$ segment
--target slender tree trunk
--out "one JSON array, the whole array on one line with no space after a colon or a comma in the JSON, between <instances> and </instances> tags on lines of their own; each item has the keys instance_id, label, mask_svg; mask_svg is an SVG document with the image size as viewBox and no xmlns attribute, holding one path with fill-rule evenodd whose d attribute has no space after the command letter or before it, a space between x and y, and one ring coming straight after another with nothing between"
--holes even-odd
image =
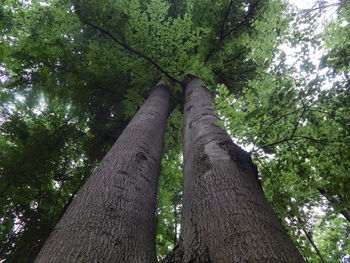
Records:
<instances>
[{"instance_id":1,"label":"slender tree trunk","mask_svg":"<svg viewBox=\"0 0 350 263\"><path fill-rule=\"evenodd\" d=\"M38 255L35 262L47 263L52 262L94 263L99 262L107 263L111 262L122 263L156 263L155 246L155 216L157 183L160 170L160 163L165 125L169 110L170 86L163 83L159 83L141 108L134 117L88 180L74 199L69 207L50 235L44 246Z\"/></svg>"},{"instance_id":2,"label":"slender tree trunk","mask_svg":"<svg viewBox=\"0 0 350 263\"><path fill-rule=\"evenodd\" d=\"M309 232L307 232L304 228L302 229L308 240L315 250L321 261L321 262L326 263L326 261L322 255L316 244L314 242L312 237Z\"/></svg>"},{"instance_id":3,"label":"slender tree trunk","mask_svg":"<svg viewBox=\"0 0 350 263\"><path fill-rule=\"evenodd\" d=\"M305 226L304 222L300 219L302 218L298 218L298 221L302 230L310 243L316 252L320 259L322 263L326 263L326 261L322 255L316 244L313 240L312 235L305 229L304 224Z\"/></svg>"},{"instance_id":4,"label":"slender tree trunk","mask_svg":"<svg viewBox=\"0 0 350 263\"><path fill-rule=\"evenodd\" d=\"M184 152L184 183L182 229L180 243L166 258L164 262L181 263L240 263L247 262L251 263L260 262L276 263L289 262L305 262L292 243L283 227L265 198L257 176L258 172L249 155L233 143L229 135L216 125L219 120L212 107L212 102L209 92L200 79L188 76L185 81L184 134L183 144Z\"/></svg>"}]
</instances>

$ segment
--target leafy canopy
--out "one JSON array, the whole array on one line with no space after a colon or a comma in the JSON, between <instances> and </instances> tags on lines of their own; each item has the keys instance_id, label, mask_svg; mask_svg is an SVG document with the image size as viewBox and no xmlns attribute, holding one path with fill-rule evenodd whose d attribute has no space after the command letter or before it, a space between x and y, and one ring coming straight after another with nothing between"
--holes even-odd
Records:
<instances>
[{"instance_id":1,"label":"leafy canopy","mask_svg":"<svg viewBox=\"0 0 350 263\"><path fill-rule=\"evenodd\" d=\"M306 18L311 27L305 27L298 16L287 11L285 3L277 0L247 0L243 1L221 0L171 0L125 1L68 0L30 1L5 0L0 10L0 28L3 38L0 48L1 59L0 69L4 76L1 80L0 101L2 107L0 118L1 146L0 177L1 196L0 231L0 258L12 262L27 262L34 258L48 234L68 205L72 198L125 127L159 79L164 78L174 83L172 109L167 125L161 176L159 184L157 218L157 248L160 259L178 242L180 228L182 167L181 129L182 123L182 90L179 84L184 74L190 73L200 76L209 86L215 98L215 104L224 121L222 124L241 145L250 145L260 169L262 183L267 197L286 226L305 258L312 262L319 260L302 231L315 232L313 236L321 252L332 262L340 261L349 252L331 244L335 240L344 244L348 243L349 225L340 215L349 208L348 178L349 152L345 145L349 143L348 50L348 8L344 4L339 10L339 19L329 26L322 36L312 36L314 17ZM325 43L326 53L322 66L329 70L326 76L308 77L319 70L310 60L310 50ZM288 66L286 54L278 48L286 43L292 47L300 47L297 66ZM319 89L326 78L335 82L334 88L326 91ZM327 212L324 218L315 217L313 210L320 207Z\"/></svg>"}]
</instances>

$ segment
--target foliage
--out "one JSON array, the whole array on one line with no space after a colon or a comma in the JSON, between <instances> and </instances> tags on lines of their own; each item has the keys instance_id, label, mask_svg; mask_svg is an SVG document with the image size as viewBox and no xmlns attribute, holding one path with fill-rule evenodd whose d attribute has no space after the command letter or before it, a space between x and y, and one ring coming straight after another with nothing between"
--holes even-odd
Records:
<instances>
[{"instance_id":1,"label":"foliage","mask_svg":"<svg viewBox=\"0 0 350 263\"><path fill-rule=\"evenodd\" d=\"M307 229L313 236L321 252L332 262L337 262L349 253L346 249L349 239L348 224L338 215L350 208L350 197L347 190L350 153L346 146L349 142L349 46L349 10L345 4L339 10L339 19L335 21L320 35L312 34L318 16L313 15L303 20L294 11L286 11L286 3L276 0L195 0L121 0L117 1L75 0L22 1L6 0L0 10L0 28L3 38L0 48L2 73L0 95L2 110L0 118L0 191L1 195L0 258L10 262L27 262L32 259L76 192L122 131L159 79L166 78L174 84L172 110L167 126L158 195L157 224L157 249L159 260L177 243L180 227L182 172L181 128L182 124L182 90L179 84L184 74L191 73L199 76L211 86L218 112L224 119L222 124L241 145L249 145L259 166L265 193L302 253L311 263L319 261L302 230ZM320 69L309 59L313 49L323 44L326 51ZM299 50L295 55L297 63L289 66L287 53L277 47L284 46ZM335 85L330 91L319 88L326 81L332 81ZM326 210L324 219L315 215L315 208ZM322 76L322 67L329 71Z\"/></svg>"},{"instance_id":2,"label":"foliage","mask_svg":"<svg viewBox=\"0 0 350 263\"><path fill-rule=\"evenodd\" d=\"M332 217L327 220L320 218L315 226L314 233L315 239L320 241L318 245L320 250L327 256L327 260L331 262L342 262L346 263L349 259L350 252L349 247L350 249L350 232L349 223L342 218L336 217Z\"/></svg>"},{"instance_id":3,"label":"foliage","mask_svg":"<svg viewBox=\"0 0 350 263\"><path fill-rule=\"evenodd\" d=\"M266 196L289 231L304 257L310 262L320 262L303 230L303 225L299 222L300 218L307 222L308 228L312 229L314 224L318 232L330 229L326 225L333 221L338 222L342 221L346 229L347 225L341 217L347 213L350 206L350 197L347 188L350 182L348 176L350 153L347 146L350 142L349 131L349 103L350 99L346 82L335 82L337 75L328 73L324 76L315 73L317 66L312 64L309 50L312 45L321 44L319 36L311 36L308 27L303 31L291 32L293 40L300 39L292 45L299 45L302 52L298 65L290 66L287 62L283 49L275 54L277 63L269 71L250 81L239 97L229 94L228 88L224 85L218 85L215 102L219 113L223 119L222 125L228 129L230 133L239 143L247 146L258 164L262 181ZM338 262L349 254L345 248L340 250L334 245L331 249L321 244L329 244L326 235L315 235L315 240L322 254L328 258L329 262ZM349 243L349 235L344 232L336 234L332 237L342 243ZM336 83L335 87L329 90L320 89L327 80ZM319 218L316 211L323 210L327 219ZM334 49L330 49L328 59L333 55ZM313 17L307 17L310 22L315 21ZM286 34L286 39L291 38ZM333 62L329 61L331 67ZM303 41L307 37L307 42Z\"/></svg>"},{"instance_id":4,"label":"foliage","mask_svg":"<svg viewBox=\"0 0 350 263\"><path fill-rule=\"evenodd\" d=\"M159 259L163 258L176 244L179 237L180 223L182 192L182 181L183 177L182 172L182 131L180 128L182 125L182 114L177 107L171 114L168 119L165 135L164 157L163 157L161 165L161 174L159 182L157 200L158 198L157 211L157 254Z\"/></svg>"},{"instance_id":5,"label":"foliage","mask_svg":"<svg viewBox=\"0 0 350 263\"><path fill-rule=\"evenodd\" d=\"M65 107L60 105L51 105L41 111L34 111L16 100L15 108L4 109L2 116L0 147L1 151L0 166L1 218L0 238L1 246L0 252L2 257L6 257L8 262L25 262L33 258L65 208L67 203L84 181L91 170L92 163L87 161L83 148L83 141L79 140L84 127L68 116Z\"/></svg>"}]
</instances>

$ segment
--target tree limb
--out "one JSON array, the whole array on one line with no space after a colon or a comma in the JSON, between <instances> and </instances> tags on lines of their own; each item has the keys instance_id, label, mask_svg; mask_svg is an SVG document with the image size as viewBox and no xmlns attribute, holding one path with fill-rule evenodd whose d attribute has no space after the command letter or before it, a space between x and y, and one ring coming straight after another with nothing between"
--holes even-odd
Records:
<instances>
[{"instance_id":1,"label":"tree limb","mask_svg":"<svg viewBox=\"0 0 350 263\"><path fill-rule=\"evenodd\" d=\"M248 11L244 18L234 27L230 30L221 36L220 35L219 42L214 45L214 46L207 55L205 59L204 63L207 63L209 60L218 49L219 49L220 43L221 42L227 37L235 31L248 24L249 24L250 21L254 13L254 11L257 6L259 2L259 0L257 0L249 6ZM224 22L225 24L225 20L226 20L225 18ZM224 25L223 23L222 28Z\"/></svg>"},{"instance_id":2,"label":"tree limb","mask_svg":"<svg viewBox=\"0 0 350 263\"><path fill-rule=\"evenodd\" d=\"M220 32L220 39L224 38L223 37L225 24L230 12L233 2L233 0L230 0L230 2L228 8L226 10L223 21Z\"/></svg>"},{"instance_id":3,"label":"tree limb","mask_svg":"<svg viewBox=\"0 0 350 263\"><path fill-rule=\"evenodd\" d=\"M298 124L299 125L301 120L303 117L304 113L305 113L307 108L305 104L302 99L301 100L303 104L303 108L302 113L301 113L299 118L298 119L297 123L296 123L294 128L290 136L290 138L293 138L298 128Z\"/></svg>"},{"instance_id":4,"label":"tree limb","mask_svg":"<svg viewBox=\"0 0 350 263\"><path fill-rule=\"evenodd\" d=\"M300 139L304 139L313 141L317 143L324 143L337 142L335 141L330 141L314 139L315 138L304 136L296 136L292 137L288 137L272 143L265 145L262 146L249 152L250 154L258 151L262 149L267 148L271 146L272 146L285 142L292 141L296 141Z\"/></svg>"},{"instance_id":5,"label":"tree limb","mask_svg":"<svg viewBox=\"0 0 350 263\"><path fill-rule=\"evenodd\" d=\"M83 23L92 27L104 34L110 38L116 43L131 53L141 58L142 58L150 63L159 71L163 74L170 80L176 83L181 84L181 81L178 80L173 77L154 61L152 59L136 50L126 45L126 44L119 40L115 37L108 31L87 21L84 17L83 19Z\"/></svg>"},{"instance_id":6,"label":"tree limb","mask_svg":"<svg viewBox=\"0 0 350 263\"><path fill-rule=\"evenodd\" d=\"M330 7L339 7L339 8L349 3L350 3L350 0L345 0L341 1L337 2L339 3L335 3L327 4L327 2L320 4L317 5L319 6L316 6L317 4L310 8L300 10L299 14L309 15L311 12L323 9L326 9Z\"/></svg>"},{"instance_id":7,"label":"tree limb","mask_svg":"<svg viewBox=\"0 0 350 263\"><path fill-rule=\"evenodd\" d=\"M276 123L280 120L288 116L296 113L302 109L303 108L299 108L293 111L280 116L281 117L279 117L271 122L270 123L265 129L261 132L260 133L256 140L254 142L255 145L257 141L261 136L262 135L270 128Z\"/></svg>"},{"instance_id":8,"label":"tree limb","mask_svg":"<svg viewBox=\"0 0 350 263\"><path fill-rule=\"evenodd\" d=\"M298 221L302 230L306 236L308 240L312 246L314 248L322 263L326 263L326 261L318 248L316 244L313 240L311 233L304 228L306 227L302 226L306 224L300 219L302 218L298 217Z\"/></svg>"}]
</instances>

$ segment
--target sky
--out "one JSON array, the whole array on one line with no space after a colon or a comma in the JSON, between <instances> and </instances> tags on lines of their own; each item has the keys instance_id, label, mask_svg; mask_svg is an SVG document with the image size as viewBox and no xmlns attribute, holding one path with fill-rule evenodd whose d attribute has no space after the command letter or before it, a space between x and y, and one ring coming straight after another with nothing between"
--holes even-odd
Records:
<instances>
[{"instance_id":1,"label":"sky","mask_svg":"<svg viewBox=\"0 0 350 263\"><path fill-rule=\"evenodd\" d=\"M318 25L314 32L315 34L319 34L325 29L325 25L331 21L336 18L337 5L339 2L339 0L323 0L324 4L328 8L323 8L322 12L323 12L322 16L318 18ZM319 6L320 0L287 0L290 4L295 6L301 10L311 9ZM298 48L291 48L288 46L283 46L279 47L287 54L287 64L291 65L298 64L297 58L296 58L295 54L299 51ZM311 62L316 66L318 66L322 56L324 55L324 50L310 47L310 54ZM332 88L334 80L335 79L331 80L326 80L320 88L323 90L326 90ZM316 78L317 74L323 75L327 72L328 68L324 68L321 70L319 70L313 75L306 77L310 80ZM338 76L336 80L342 77Z\"/></svg>"},{"instance_id":2,"label":"sky","mask_svg":"<svg viewBox=\"0 0 350 263\"><path fill-rule=\"evenodd\" d=\"M311 7L315 6L316 2L319 2L315 0L289 0L288 2L296 6L300 9L304 9L311 8ZM329 3L327 4L332 4L340 2L337 0L326 0L325 2Z\"/></svg>"}]
</instances>

